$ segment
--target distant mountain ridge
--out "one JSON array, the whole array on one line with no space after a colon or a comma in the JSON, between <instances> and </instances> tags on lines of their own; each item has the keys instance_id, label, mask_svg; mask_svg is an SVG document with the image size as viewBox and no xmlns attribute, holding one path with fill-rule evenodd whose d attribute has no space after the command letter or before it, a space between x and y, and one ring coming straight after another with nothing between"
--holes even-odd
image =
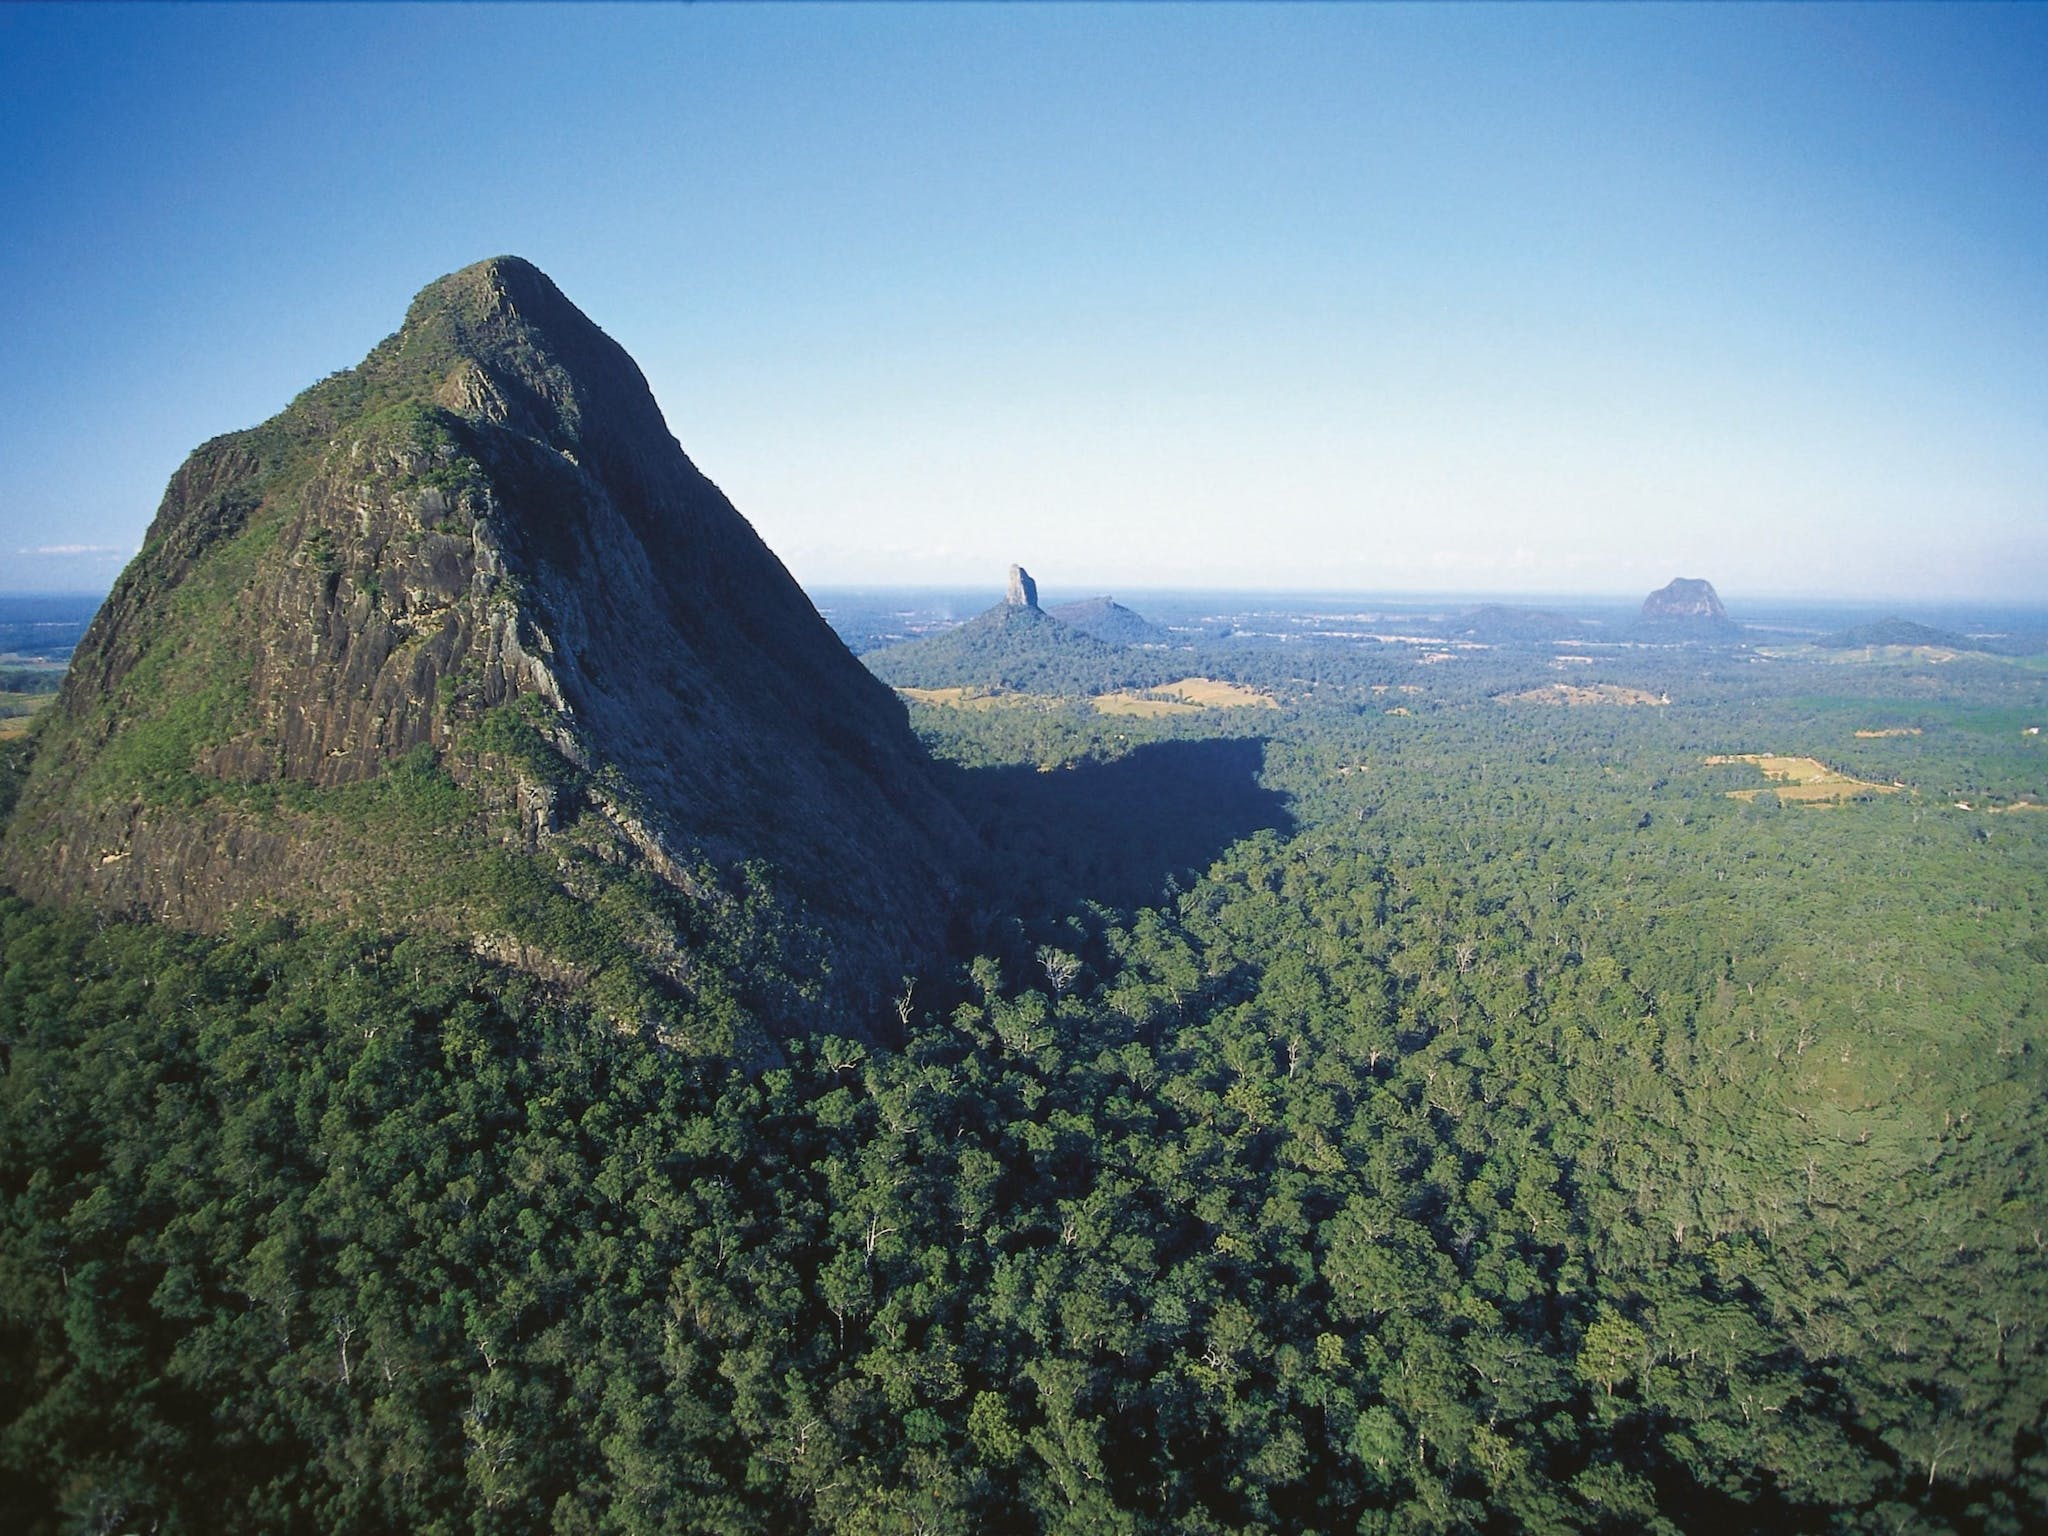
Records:
<instances>
[{"instance_id":1,"label":"distant mountain ridge","mask_svg":"<svg viewBox=\"0 0 2048 1536\"><path fill-rule=\"evenodd\" d=\"M527 262L500 257L443 277L415 298L402 327L356 368L311 387L271 422L203 444L175 474L148 537L81 644L0 852L0 870L22 893L213 929L241 911L273 910L449 928L544 970L580 975L575 911L595 903L727 903L753 860L830 932L836 988L885 986L943 935L947 892L969 834L943 798L899 703L850 656L757 535L681 451L632 359ZM693 963L642 916L643 948L680 983Z\"/></svg>"}]
</instances>

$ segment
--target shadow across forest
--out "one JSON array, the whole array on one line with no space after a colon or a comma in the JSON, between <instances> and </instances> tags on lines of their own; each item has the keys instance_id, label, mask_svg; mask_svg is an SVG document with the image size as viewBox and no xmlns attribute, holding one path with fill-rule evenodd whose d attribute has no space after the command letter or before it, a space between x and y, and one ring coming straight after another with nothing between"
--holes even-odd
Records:
<instances>
[{"instance_id":1,"label":"shadow across forest","mask_svg":"<svg viewBox=\"0 0 2048 1536\"><path fill-rule=\"evenodd\" d=\"M1182 878L1204 869L1233 842L1267 828L1287 836L1294 828L1284 795L1259 783L1267 745L1259 739L1231 738L1148 743L1109 763L1083 762L1045 772L1028 765L952 769L946 787L981 841L987 859L983 873L987 897L1013 913L1061 911L1085 899L1124 909L1157 902L1169 877Z\"/></svg>"}]
</instances>

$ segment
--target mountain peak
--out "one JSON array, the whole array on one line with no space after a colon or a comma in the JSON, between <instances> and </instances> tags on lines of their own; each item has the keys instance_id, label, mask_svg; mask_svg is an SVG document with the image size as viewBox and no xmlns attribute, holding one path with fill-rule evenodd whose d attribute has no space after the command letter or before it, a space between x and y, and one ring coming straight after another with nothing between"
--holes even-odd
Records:
<instances>
[{"instance_id":1,"label":"mountain peak","mask_svg":"<svg viewBox=\"0 0 2048 1536\"><path fill-rule=\"evenodd\" d=\"M1726 611L1711 583L1704 579L1679 577L1646 597L1639 617L1644 621L1691 620L1718 623L1727 623Z\"/></svg>"},{"instance_id":2,"label":"mountain peak","mask_svg":"<svg viewBox=\"0 0 2048 1536\"><path fill-rule=\"evenodd\" d=\"M1005 601L1007 606L1028 608L1035 610L1039 608L1036 582L1021 565L1012 564L1009 569Z\"/></svg>"},{"instance_id":3,"label":"mountain peak","mask_svg":"<svg viewBox=\"0 0 2048 1536\"><path fill-rule=\"evenodd\" d=\"M1714 644L1734 642L1741 638L1742 627L1730 619L1711 583L1705 579L1680 577L1647 596L1629 633L1635 638L1650 643L1700 642Z\"/></svg>"},{"instance_id":4,"label":"mountain peak","mask_svg":"<svg viewBox=\"0 0 2048 1536\"><path fill-rule=\"evenodd\" d=\"M215 929L248 907L452 929L564 975L594 963L563 950L575 926L535 915L623 886L713 907L767 865L776 891L836 935L828 960L842 989L888 986L943 934L946 893L967 833L938 790L899 704L845 650L758 535L681 451L633 360L529 262L500 256L429 283L403 325L356 368L311 387L271 422L203 444L175 475L143 546L83 641L0 853L0 872L25 894ZM690 958L657 936L647 940L673 978L688 974ZM414 810L440 808L430 857Z\"/></svg>"}]
</instances>

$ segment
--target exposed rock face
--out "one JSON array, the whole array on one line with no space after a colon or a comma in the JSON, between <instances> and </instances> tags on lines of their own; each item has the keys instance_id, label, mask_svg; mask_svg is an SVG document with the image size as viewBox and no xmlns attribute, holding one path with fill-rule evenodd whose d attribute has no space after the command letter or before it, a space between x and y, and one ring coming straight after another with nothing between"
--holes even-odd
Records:
<instances>
[{"instance_id":1,"label":"exposed rock face","mask_svg":"<svg viewBox=\"0 0 2048 1536\"><path fill-rule=\"evenodd\" d=\"M1005 601L1008 606L1038 609L1037 587L1035 581L1021 565L1012 564L1009 569L1008 582Z\"/></svg>"},{"instance_id":2,"label":"exposed rock face","mask_svg":"<svg viewBox=\"0 0 2048 1536\"><path fill-rule=\"evenodd\" d=\"M486 841L530 855L564 889L588 897L604 868L635 869L696 901L714 901L738 864L760 859L833 937L839 984L884 987L941 938L952 877L969 844L895 698L849 655L760 538L679 449L633 361L531 265L508 257L465 268L422 291L400 329L357 368L313 387L268 424L204 444L174 476L148 537L83 641L0 852L0 873L24 894L212 929L249 906L459 929L479 921L474 903L449 905L447 873L378 817L399 804L415 829L437 783L465 792L436 836L475 832L461 807L481 805Z\"/></svg>"},{"instance_id":3,"label":"exposed rock face","mask_svg":"<svg viewBox=\"0 0 2048 1536\"><path fill-rule=\"evenodd\" d=\"M1639 616L1641 622L1656 623L1672 621L1705 621L1713 623L1727 623L1726 612L1711 583L1703 579L1676 578L1664 587L1652 593L1645 600Z\"/></svg>"}]
</instances>

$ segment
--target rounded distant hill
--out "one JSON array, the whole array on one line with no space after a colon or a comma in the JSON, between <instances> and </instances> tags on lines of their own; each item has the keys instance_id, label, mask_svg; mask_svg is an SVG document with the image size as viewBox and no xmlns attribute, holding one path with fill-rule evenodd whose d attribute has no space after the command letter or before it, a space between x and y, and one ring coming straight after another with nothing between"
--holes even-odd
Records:
<instances>
[{"instance_id":1,"label":"rounded distant hill","mask_svg":"<svg viewBox=\"0 0 2048 1536\"><path fill-rule=\"evenodd\" d=\"M1126 646L1156 646L1173 644L1173 636L1166 630L1108 596L1104 595L1056 606L1047 611L1052 617L1107 644Z\"/></svg>"}]
</instances>

